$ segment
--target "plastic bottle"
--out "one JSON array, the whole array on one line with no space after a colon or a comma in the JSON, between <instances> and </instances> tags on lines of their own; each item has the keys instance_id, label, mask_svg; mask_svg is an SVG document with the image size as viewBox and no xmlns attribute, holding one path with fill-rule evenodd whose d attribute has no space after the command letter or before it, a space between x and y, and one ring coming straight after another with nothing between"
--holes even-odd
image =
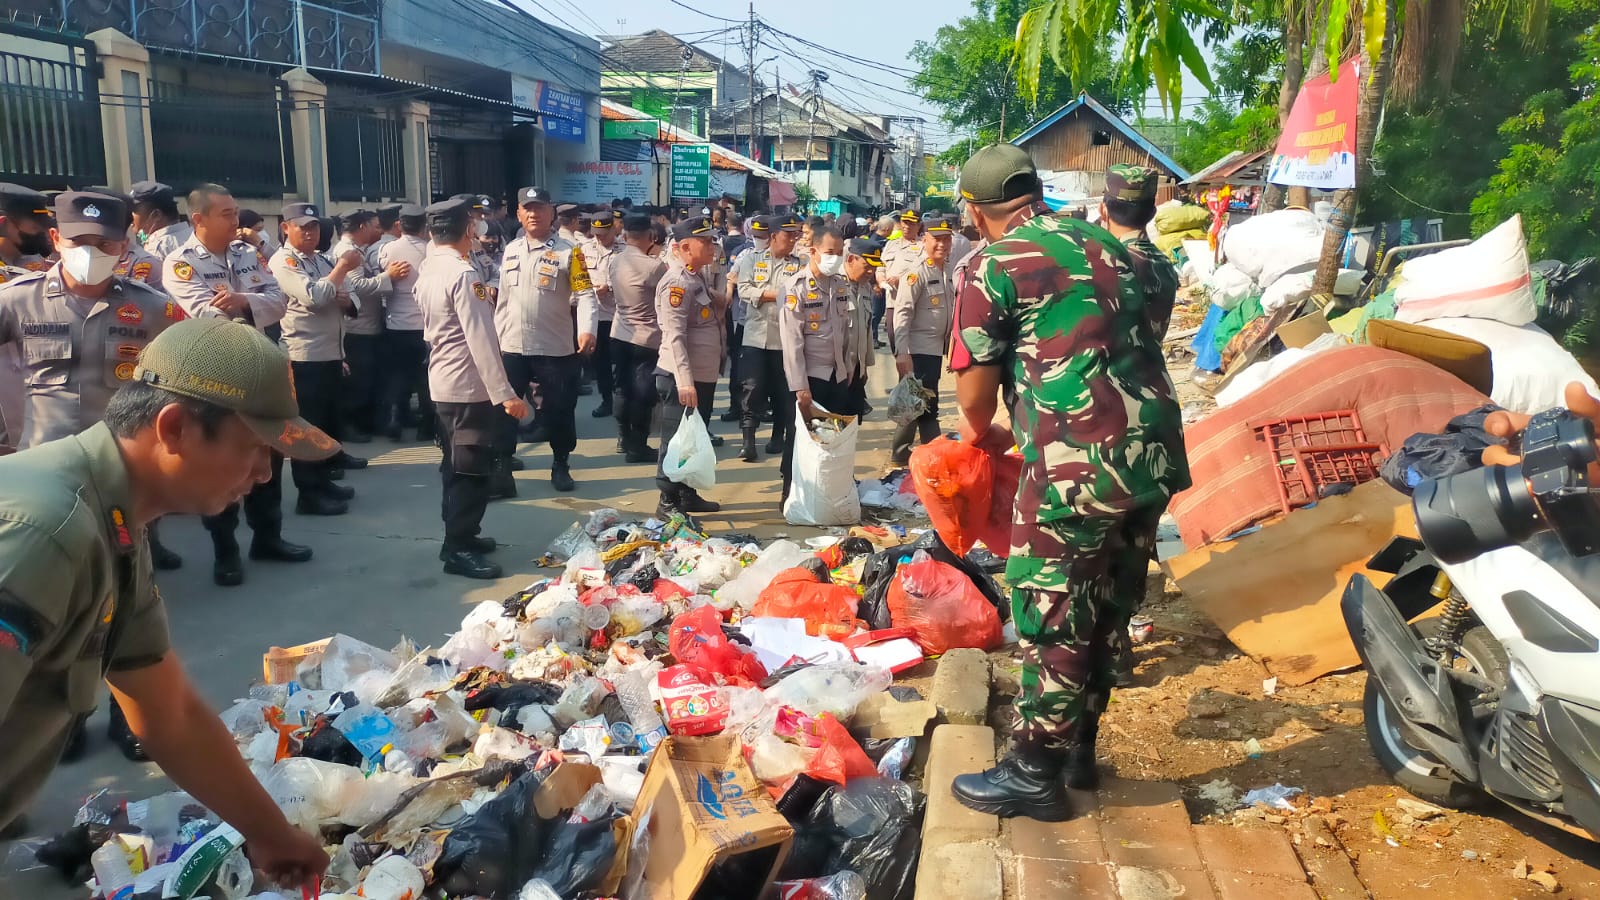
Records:
<instances>
[{"instance_id":1,"label":"plastic bottle","mask_svg":"<svg viewBox=\"0 0 1600 900\"><path fill-rule=\"evenodd\" d=\"M641 751L648 753L666 736L666 728L651 697L644 676L636 672L629 672L621 675L614 680L614 688L619 701L634 731L634 741Z\"/></svg>"},{"instance_id":2,"label":"plastic bottle","mask_svg":"<svg viewBox=\"0 0 1600 900\"><path fill-rule=\"evenodd\" d=\"M383 768L390 773L401 774L411 774L415 769L415 765L410 756L400 749L394 749L391 744L383 757Z\"/></svg>"},{"instance_id":3,"label":"plastic bottle","mask_svg":"<svg viewBox=\"0 0 1600 900\"><path fill-rule=\"evenodd\" d=\"M826 877L799 881L777 882L775 886L779 900L864 900L867 886L861 876L851 870L845 870Z\"/></svg>"},{"instance_id":4,"label":"plastic bottle","mask_svg":"<svg viewBox=\"0 0 1600 900\"><path fill-rule=\"evenodd\" d=\"M113 840L101 845L91 856L91 864L102 895L108 900L127 900L134 895L134 875L120 846Z\"/></svg>"}]
</instances>

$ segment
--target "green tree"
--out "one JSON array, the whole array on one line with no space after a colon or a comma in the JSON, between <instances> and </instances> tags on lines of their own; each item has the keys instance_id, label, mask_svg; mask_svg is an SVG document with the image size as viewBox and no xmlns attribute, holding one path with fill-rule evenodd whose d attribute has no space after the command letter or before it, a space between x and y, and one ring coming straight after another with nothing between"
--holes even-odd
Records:
<instances>
[{"instance_id":1,"label":"green tree","mask_svg":"<svg viewBox=\"0 0 1600 900\"><path fill-rule=\"evenodd\" d=\"M1176 147L1175 159L1192 172L1197 172L1215 162L1228 153L1236 150L1248 153L1274 146L1281 129L1275 103L1276 91L1274 87L1272 105L1255 105L1237 109L1222 101L1208 98L1183 124L1184 129Z\"/></svg>"}]
</instances>

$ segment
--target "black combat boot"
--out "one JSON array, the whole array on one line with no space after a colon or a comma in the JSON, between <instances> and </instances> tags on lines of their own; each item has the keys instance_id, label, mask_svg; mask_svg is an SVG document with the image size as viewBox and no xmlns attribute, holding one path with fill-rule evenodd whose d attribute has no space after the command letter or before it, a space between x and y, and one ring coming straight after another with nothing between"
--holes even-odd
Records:
<instances>
[{"instance_id":1,"label":"black combat boot","mask_svg":"<svg viewBox=\"0 0 1600 900\"><path fill-rule=\"evenodd\" d=\"M759 459L756 446L756 431L755 427L743 428L742 439L741 459L746 462L757 462Z\"/></svg>"},{"instance_id":2,"label":"black combat boot","mask_svg":"<svg viewBox=\"0 0 1600 900\"><path fill-rule=\"evenodd\" d=\"M551 473L551 482L554 489L560 492L570 492L575 490L576 485L571 475L568 460L565 456L554 459L552 464Z\"/></svg>"},{"instance_id":3,"label":"black combat boot","mask_svg":"<svg viewBox=\"0 0 1600 900\"><path fill-rule=\"evenodd\" d=\"M119 747L125 758L133 762L148 762L149 758L137 737L132 732L127 723L126 718L114 696L110 702L110 714L107 735L110 740Z\"/></svg>"},{"instance_id":4,"label":"black combat boot","mask_svg":"<svg viewBox=\"0 0 1600 900\"><path fill-rule=\"evenodd\" d=\"M213 538L215 559L213 573L213 578L216 585L225 587L242 585L244 578L240 549L232 534L223 535L213 532Z\"/></svg>"},{"instance_id":5,"label":"black combat boot","mask_svg":"<svg viewBox=\"0 0 1600 900\"><path fill-rule=\"evenodd\" d=\"M501 577L502 571L500 566L484 558L482 554L468 550L450 551L443 554L443 572L481 580L492 580Z\"/></svg>"},{"instance_id":6,"label":"black combat boot","mask_svg":"<svg viewBox=\"0 0 1600 900\"><path fill-rule=\"evenodd\" d=\"M952 793L964 806L988 814L1003 817L1023 816L1046 822L1059 822L1071 818L1072 813L1067 793L1060 780L1060 760L1031 759L1022 757L1013 751L992 768L984 772L957 776L951 786Z\"/></svg>"},{"instance_id":7,"label":"black combat boot","mask_svg":"<svg viewBox=\"0 0 1600 900\"><path fill-rule=\"evenodd\" d=\"M720 503L702 498L693 488L681 487L679 490L678 509L683 512L689 514L717 512L722 508Z\"/></svg>"},{"instance_id":8,"label":"black combat boot","mask_svg":"<svg viewBox=\"0 0 1600 900\"><path fill-rule=\"evenodd\" d=\"M1095 791L1099 785L1099 774L1096 764L1096 743L1101 712L1095 709L1086 709L1082 715L1072 744L1068 748L1062 772L1064 783L1068 788ZM1091 696L1089 702L1092 707L1098 698Z\"/></svg>"},{"instance_id":9,"label":"black combat boot","mask_svg":"<svg viewBox=\"0 0 1600 900\"><path fill-rule=\"evenodd\" d=\"M314 551L311 547L292 543L284 540L279 535L265 536L258 534L252 540L250 551L250 559L257 561L267 561L291 563L302 563L312 559Z\"/></svg>"},{"instance_id":10,"label":"black combat boot","mask_svg":"<svg viewBox=\"0 0 1600 900\"><path fill-rule=\"evenodd\" d=\"M502 456L496 456L491 463L489 496L491 500L506 499L515 499L517 495L516 481L513 475L512 461L514 457Z\"/></svg>"},{"instance_id":11,"label":"black combat boot","mask_svg":"<svg viewBox=\"0 0 1600 900\"><path fill-rule=\"evenodd\" d=\"M338 516L347 514L349 510L347 502L339 499L330 493L319 491L304 491L299 494L296 504L296 513L300 515L325 516Z\"/></svg>"},{"instance_id":12,"label":"black combat boot","mask_svg":"<svg viewBox=\"0 0 1600 900\"><path fill-rule=\"evenodd\" d=\"M612 416L614 411L613 403L610 397L607 397L592 411L591 416L595 418L604 418Z\"/></svg>"}]
</instances>

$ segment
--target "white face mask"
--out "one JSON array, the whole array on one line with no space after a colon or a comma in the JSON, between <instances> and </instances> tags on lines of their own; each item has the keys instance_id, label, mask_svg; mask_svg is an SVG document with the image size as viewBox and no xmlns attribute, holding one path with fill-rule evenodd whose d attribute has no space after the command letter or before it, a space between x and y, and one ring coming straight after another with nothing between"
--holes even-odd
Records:
<instances>
[{"instance_id":1,"label":"white face mask","mask_svg":"<svg viewBox=\"0 0 1600 900\"><path fill-rule=\"evenodd\" d=\"M79 283L85 285L99 285L112 277L119 258L89 246L61 247L60 256L64 269Z\"/></svg>"},{"instance_id":2,"label":"white face mask","mask_svg":"<svg viewBox=\"0 0 1600 900\"><path fill-rule=\"evenodd\" d=\"M489 226L487 221L483 219L476 219L474 225L474 231L476 236L480 238L485 237L489 231Z\"/></svg>"},{"instance_id":3,"label":"white face mask","mask_svg":"<svg viewBox=\"0 0 1600 900\"><path fill-rule=\"evenodd\" d=\"M843 255L823 254L819 262L819 269L822 274L826 276L836 276L842 273L844 268L845 259Z\"/></svg>"}]
</instances>

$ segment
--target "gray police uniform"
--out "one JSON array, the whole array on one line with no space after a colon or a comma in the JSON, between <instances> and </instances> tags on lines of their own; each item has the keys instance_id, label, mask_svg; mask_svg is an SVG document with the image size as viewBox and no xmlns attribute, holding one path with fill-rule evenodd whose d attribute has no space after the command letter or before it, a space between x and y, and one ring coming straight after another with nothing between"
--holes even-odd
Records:
<instances>
[{"instance_id":1,"label":"gray police uniform","mask_svg":"<svg viewBox=\"0 0 1600 900\"><path fill-rule=\"evenodd\" d=\"M612 404L616 385L612 355L612 331L615 318L615 296L610 283L611 261L619 251L619 246L624 242L616 235L610 247L605 247L594 237L587 238L580 246L595 290L598 313L598 327L592 365L603 404ZM619 226L613 225L611 231L620 231Z\"/></svg>"},{"instance_id":2,"label":"gray police uniform","mask_svg":"<svg viewBox=\"0 0 1600 900\"><path fill-rule=\"evenodd\" d=\"M0 343L0 451L16 449L21 436L27 390L21 358L17 347ZM36 272L47 271L53 264L35 256L22 256L14 266L0 261L0 284Z\"/></svg>"},{"instance_id":3,"label":"gray police uniform","mask_svg":"<svg viewBox=\"0 0 1600 900\"><path fill-rule=\"evenodd\" d=\"M423 263L415 289L429 351L428 370L429 390L435 405L443 454L440 470L443 484L442 516L445 528L444 549L448 552L471 551L490 497L490 476L494 467L494 435L503 412L497 407L517 396L505 376L495 332L493 296L469 261L451 247L433 245Z\"/></svg>"},{"instance_id":4,"label":"gray police uniform","mask_svg":"<svg viewBox=\"0 0 1600 900\"><path fill-rule=\"evenodd\" d=\"M223 256L212 254L194 233L163 261L163 289L192 317L228 317L223 311L210 305L217 287L224 287L244 295L249 303L241 318L276 341L281 333L280 322L286 310L286 299L270 272L267 258L246 242L233 240ZM239 553L234 536L241 508L257 542L281 538L282 455L272 453L271 480L254 486L241 504L232 504L220 514L201 519L212 536L218 559Z\"/></svg>"},{"instance_id":5,"label":"gray police uniform","mask_svg":"<svg viewBox=\"0 0 1600 900\"><path fill-rule=\"evenodd\" d=\"M584 256L578 246L555 234L537 242L524 235L507 245L500 268L502 288L494 311L504 367L512 388L520 394L530 391L540 424L545 426L554 461L564 461L577 444L575 413L582 365L576 356L578 334L598 334L598 304ZM498 450L507 463L515 451L517 424L510 416L503 416ZM572 311L576 302L576 322Z\"/></svg>"},{"instance_id":6,"label":"gray police uniform","mask_svg":"<svg viewBox=\"0 0 1600 900\"><path fill-rule=\"evenodd\" d=\"M270 271L287 298L286 312L281 322L282 342L290 358L301 416L337 440L341 425L340 402L345 387L343 375L345 330L350 319L338 296L349 290L348 279L343 287L329 280L335 265L322 253L302 253L286 245L277 250L269 262ZM292 477L301 494L327 493L331 480L328 463L298 461L291 462Z\"/></svg>"},{"instance_id":7,"label":"gray police uniform","mask_svg":"<svg viewBox=\"0 0 1600 900\"><path fill-rule=\"evenodd\" d=\"M59 759L73 720L94 710L99 687L108 671L136 670L158 663L169 650L167 616L153 581L150 555L143 531L134 529L130 518L134 500L126 467L110 429L102 422L81 433L0 460L0 598L0 735L0 828L12 821L25 810Z\"/></svg>"},{"instance_id":8,"label":"gray police uniform","mask_svg":"<svg viewBox=\"0 0 1600 900\"><path fill-rule=\"evenodd\" d=\"M392 282L390 294L384 300L383 356L386 362L388 378L380 420L392 436L398 436L399 429L410 420L409 399L412 392L418 395L418 440L430 440L435 432L434 412L427 381L427 345L423 335L423 320L415 289L420 276L420 269L428 251L428 239L418 235L403 235L380 245L377 268L384 271L393 262L405 262L411 266L411 276Z\"/></svg>"},{"instance_id":9,"label":"gray police uniform","mask_svg":"<svg viewBox=\"0 0 1600 900\"><path fill-rule=\"evenodd\" d=\"M744 309L745 323L740 359L742 430L750 440L754 439L760 412L770 413L772 419L771 444L781 444L793 427L793 421L783 414L790 406L784 368L783 348L777 321L787 284L806 266L797 256L774 259L769 248L743 255L734 276L740 307ZM770 298L761 297L769 289L775 295Z\"/></svg>"},{"instance_id":10,"label":"gray police uniform","mask_svg":"<svg viewBox=\"0 0 1600 900\"><path fill-rule=\"evenodd\" d=\"M104 299L94 300L79 297L67 291L59 265L44 273L31 273L0 285L0 345L19 346L27 391L18 447L24 449L81 432L101 419L112 394L132 377L139 356L145 345L171 323L187 317L167 296L141 282L117 277Z\"/></svg>"},{"instance_id":11,"label":"gray police uniform","mask_svg":"<svg viewBox=\"0 0 1600 900\"><path fill-rule=\"evenodd\" d=\"M664 261L625 242L610 259L608 276L613 292L616 308L612 329L613 344L612 349L616 387L615 414L625 452L640 455L646 452L657 395L655 383L661 337L656 310L656 290L668 267Z\"/></svg>"},{"instance_id":12,"label":"gray police uniform","mask_svg":"<svg viewBox=\"0 0 1600 900\"><path fill-rule=\"evenodd\" d=\"M115 275L146 284L158 290L162 290L163 260L131 241L127 251L119 261L114 271Z\"/></svg>"},{"instance_id":13,"label":"gray police uniform","mask_svg":"<svg viewBox=\"0 0 1600 900\"><path fill-rule=\"evenodd\" d=\"M347 283L349 294L359 302L356 314L347 322L344 333L344 356L349 368L349 375L343 386L340 410L348 432L370 435L379 428L379 410L384 367L381 362L381 336L384 326L384 300L392 291L392 281L379 263L379 248L377 242L360 248L344 235L332 248L329 257L335 261L352 248L363 254L361 269L352 273Z\"/></svg>"},{"instance_id":14,"label":"gray police uniform","mask_svg":"<svg viewBox=\"0 0 1600 900\"><path fill-rule=\"evenodd\" d=\"M815 404L838 416L857 416L860 411L855 398L854 383L857 361L852 341L852 285L844 276L818 276L807 267L787 280L781 295L776 326L781 341L784 373L791 398L783 413L793 423L798 414L795 396L799 391L809 391ZM796 436L792 429L786 440L782 465L783 497L787 498L792 476L793 449Z\"/></svg>"},{"instance_id":15,"label":"gray police uniform","mask_svg":"<svg viewBox=\"0 0 1600 900\"><path fill-rule=\"evenodd\" d=\"M898 426L892 446L893 459L903 461L909 457L915 436L920 436L920 443L926 443L939 436L939 381L951 329L954 294L949 266L934 266L923 253L913 264L903 270L891 304L892 334L897 354L911 356L913 375L931 395L926 412L914 423Z\"/></svg>"},{"instance_id":16,"label":"gray police uniform","mask_svg":"<svg viewBox=\"0 0 1600 900\"><path fill-rule=\"evenodd\" d=\"M163 260L189 240L193 235L193 227L187 222L180 221L164 227L147 236L143 248L157 258Z\"/></svg>"},{"instance_id":17,"label":"gray police uniform","mask_svg":"<svg viewBox=\"0 0 1600 900\"><path fill-rule=\"evenodd\" d=\"M685 408L679 400L678 390L693 387L697 392L698 412L709 426L715 387L725 353L724 309L711 293L702 274L673 261L657 286L655 301L657 318L661 328L661 344L656 376L657 408L657 431L660 437L657 480L664 501L675 501L684 487L666 478L662 467L667 447L681 423Z\"/></svg>"}]
</instances>

